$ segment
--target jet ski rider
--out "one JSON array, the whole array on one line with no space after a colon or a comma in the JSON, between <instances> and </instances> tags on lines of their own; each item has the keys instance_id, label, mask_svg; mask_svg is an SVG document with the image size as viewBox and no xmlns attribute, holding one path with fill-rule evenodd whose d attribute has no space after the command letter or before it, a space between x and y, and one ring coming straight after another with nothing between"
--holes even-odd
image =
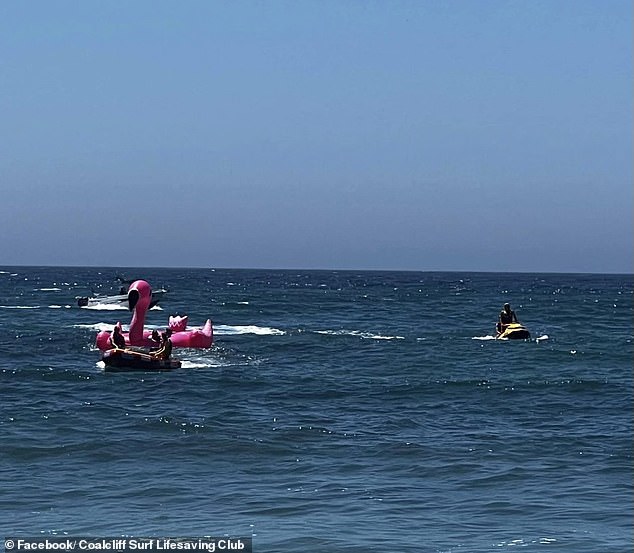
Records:
<instances>
[{"instance_id":1,"label":"jet ski rider","mask_svg":"<svg viewBox=\"0 0 634 553\"><path fill-rule=\"evenodd\" d=\"M518 323L518 321L515 312L511 308L510 303L505 303L502 310L499 315L499 320L496 325L496 329L499 334L503 333L507 326L512 323Z\"/></svg>"}]
</instances>

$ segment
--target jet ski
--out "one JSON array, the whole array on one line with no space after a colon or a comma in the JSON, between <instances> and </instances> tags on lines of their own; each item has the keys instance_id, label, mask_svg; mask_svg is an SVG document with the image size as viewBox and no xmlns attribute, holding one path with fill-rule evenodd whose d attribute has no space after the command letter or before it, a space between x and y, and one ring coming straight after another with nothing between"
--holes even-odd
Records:
<instances>
[{"instance_id":1,"label":"jet ski","mask_svg":"<svg viewBox=\"0 0 634 553\"><path fill-rule=\"evenodd\" d=\"M510 339L525 340L530 339L530 333L526 327L519 323L511 323L506 325L503 331L496 336L496 339Z\"/></svg>"},{"instance_id":2,"label":"jet ski","mask_svg":"<svg viewBox=\"0 0 634 553\"><path fill-rule=\"evenodd\" d=\"M138 350L128 349L111 349L103 352L101 360L103 361L107 372L151 371L167 371L181 368L181 361L173 358L169 359L159 359L153 356Z\"/></svg>"}]
</instances>

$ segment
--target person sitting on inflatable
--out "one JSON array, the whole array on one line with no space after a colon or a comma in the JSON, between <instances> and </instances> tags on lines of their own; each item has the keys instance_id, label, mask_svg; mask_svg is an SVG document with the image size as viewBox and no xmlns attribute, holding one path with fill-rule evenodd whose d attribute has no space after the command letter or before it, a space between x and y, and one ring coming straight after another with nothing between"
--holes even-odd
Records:
<instances>
[{"instance_id":1,"label":"person sitting on inflatable","mask_svg":"<svg viewBox=\"0 0 634 553\"><path fill-rule=\"evenodd\" d=\"M114 327L111 335L109 339L110 345L115 349L125 349L126 345L124 336L121 333L121 324L118 322Z\"/></svg>"},{"instance_id":2,"label":"person sitting on inflatable","mask_svg":"<svg viewBox=\"0 0 634 553\"><path fill-rule=\"evenodd\" d=\"M172 348L173 346L170 337L172 333L171 329L167 329L161 336L161 347L157 351L152 354L155 358L165 360L169 360L171 356Z\"/></svg>"}]
</instances>

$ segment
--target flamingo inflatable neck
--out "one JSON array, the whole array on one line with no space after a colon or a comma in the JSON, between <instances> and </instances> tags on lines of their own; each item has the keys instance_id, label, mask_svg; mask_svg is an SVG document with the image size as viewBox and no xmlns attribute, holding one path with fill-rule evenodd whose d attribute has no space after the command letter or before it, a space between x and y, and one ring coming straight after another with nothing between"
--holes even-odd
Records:
<instances>
[{"instance_id":1,"label":"flamingo inflatable neck","mask_svg":"<svg viewBox=\"0 0 634 553\"><path fill-rule=\"evenodd\" d=\"M138 280L131 285L128 291L128 301L129 307L133 312L133 314L129 329L129 342L132 344L141 344L144 340L144 330L145 316L151 301L151 287L145 280Z\"/></svg>"}]
</instances>

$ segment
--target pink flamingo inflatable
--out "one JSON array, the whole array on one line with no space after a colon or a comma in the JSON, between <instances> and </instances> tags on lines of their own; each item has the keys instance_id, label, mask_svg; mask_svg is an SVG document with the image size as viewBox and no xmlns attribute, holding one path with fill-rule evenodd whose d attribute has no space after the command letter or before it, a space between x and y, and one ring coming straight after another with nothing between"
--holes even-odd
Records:
<instances>
[{"instance_id":1,"label":"pink flamingo inflatable","mask_svg":"<svg viewBox=\"0 0 634 553\"><path fill-rule=\"evenodd\" d=\"M150 339L151 331L144 329L145 316L151 300L151 287L145 280L137 280L128 288L128 304L133 313L128 333L122 332L127 345L135 346L156 347L157 343ZM186 330L187 322L187 316L183 317L170 317L168 326L172 331L171 340L174 347L205 348L211 347L213 340L213 332L211 320L209 318L202 329ZM96 344L101 351L112 349L109 340L111 333L107 331L102 331L97 334Z\"/></svg>"}]
</instances>

